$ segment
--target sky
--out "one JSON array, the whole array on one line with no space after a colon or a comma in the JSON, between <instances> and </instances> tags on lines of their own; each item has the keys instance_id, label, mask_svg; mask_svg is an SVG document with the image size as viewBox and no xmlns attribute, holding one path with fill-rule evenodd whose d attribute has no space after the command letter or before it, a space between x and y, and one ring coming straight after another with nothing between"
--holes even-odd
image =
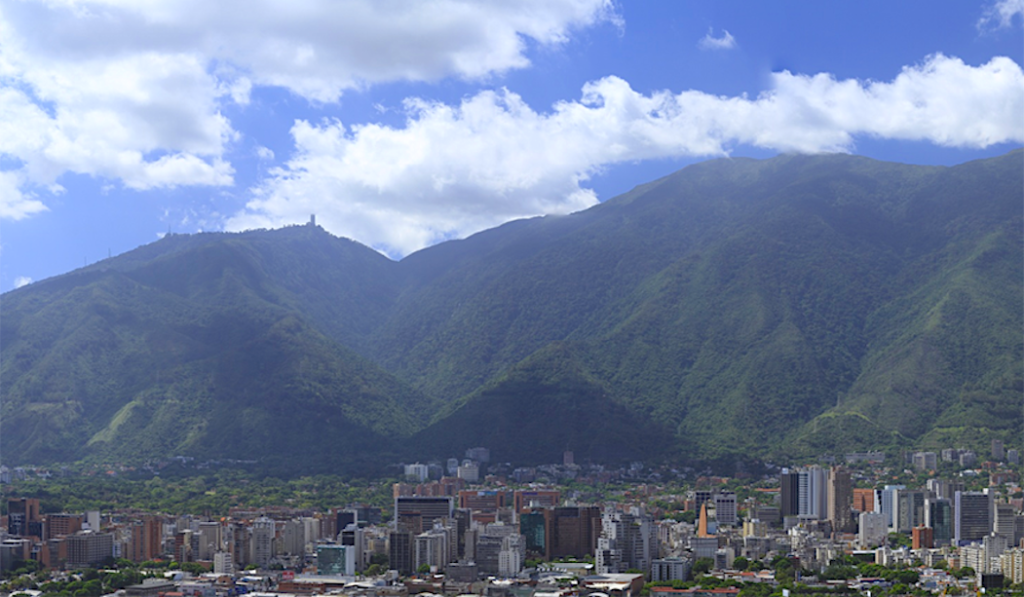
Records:
<instances>
[{"instance_id":1,"label":"sky","mask_svg":"<svg viewBox=\"0 0 1024 597\"><path fill-rule=\"evenodd\" d=\"M130 250L167 234L273 228L306 222L312 213L330 233L355 239L396 259L437 242L466 236L517 218L579 211L698 161L733 156L766 158L785 152L842 152L907 163L949 165L1002 154L1024 145L1024 0L799 1L427 0L0 0L0 290L5 292Z\"/></svg>"}]
</instances>

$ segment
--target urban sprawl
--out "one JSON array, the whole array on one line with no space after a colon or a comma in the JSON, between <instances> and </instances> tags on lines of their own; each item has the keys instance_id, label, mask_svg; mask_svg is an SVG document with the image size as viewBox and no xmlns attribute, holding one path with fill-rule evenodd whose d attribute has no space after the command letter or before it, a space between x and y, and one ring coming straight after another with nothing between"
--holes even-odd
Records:
<instances>
[{"instance_id":1,"label":"urban sprawl","mask_svg":"<svg viewBox=\"0 0 1024 597\"><path fill-rule=\"evenodd\" d=\"M560 464L523 468L490 462L489 450L477 447L444 463L403 465L404 479L392 485L392 508L347 503L323 512L289 507L233 508L226 516L180 515L134 511L41 512L38 497L12 497L7 502L0 553L6 594L88 597L114 593L128 597L207 597L332 594L373 597L401 597L414 594L484 594L502 597L634 597L642 594L660 597L762 597L803 593L958 595L1021 590L1024 579L1024 521L1019 452L993 440L989 454L953 449L886 456L879 452L858 453L801 467L773 468L771 474L717 477L692 471L646 471L640 462L619 470L576 464L570 451ZM1 469L0 480L15 487L25 469ZM613 488L604 494L585 490L601 486Z\"/></svg>"}]
</instances>

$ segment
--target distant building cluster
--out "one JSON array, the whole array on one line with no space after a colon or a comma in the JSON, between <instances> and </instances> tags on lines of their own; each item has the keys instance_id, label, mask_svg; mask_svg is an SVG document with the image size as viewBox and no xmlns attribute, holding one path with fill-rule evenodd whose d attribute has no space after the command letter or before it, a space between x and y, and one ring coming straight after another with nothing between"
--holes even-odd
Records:
<instances>
[{"instance_id":1,"label":"distant building cluster","mask_svg":"<svg viewBox=\"0 0 1024 597\"><path fill-rule=\"evenodd\" d=\"M440 592L468 592L472 584L488 578L538 582L571 576L596 593L636 596L644 583L687 580L698 565L723 577L753 582L777 582L774 569L747 568L746 562L792 561L794 569L815 572L848 555L887 566L904 565L922 568L922 587L939 590L955 580L934 567L972 568L980 577L998 575L1024 583L1024 519L1017 451L992 441L990 457L973 469L978 457L967 449L909 453L893 468L871 452L819 464L777 469L777 474L743 480L699 475L685 492L670 495L656 482L636 481L614 499L594 499L555 483L535 484L532 479L539 475L572 479L582 470L567 453L561 464L525 469L492 465L486 448L468 450L464 459L402 465L405 480L392 485L392 503L386 507L352 504L322 512L282 507L232 510L224 517L177 516L135 511L67 513L43 513L38 498L13 498L8 500L0 556L4 569L21 560L35 560L47 568L68 570L106 565L118 557L138 562L161 560L197 563L210 572L210 597L216 597L225 586L257 573L263 589L292 594L350 591L360 577L373 579L372 587L394 587L394 581L441 583ZM181 585L138 587L134 594L172 597ZM667 597L681 591L663 586L652 594ZM400 589L377 589L371 593L394 597ZM624 474L638 475L644 466L635 462ZM878 579L859 579L866 587ZM587 475L602 475L600 467Z\"/></svg>"}]
</instances>

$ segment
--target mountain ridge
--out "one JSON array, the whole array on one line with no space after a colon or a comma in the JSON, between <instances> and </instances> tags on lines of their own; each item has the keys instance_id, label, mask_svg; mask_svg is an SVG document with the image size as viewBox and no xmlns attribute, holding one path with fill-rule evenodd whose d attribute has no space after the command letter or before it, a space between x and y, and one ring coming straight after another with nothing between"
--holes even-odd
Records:
<instances>
[{"instance_id":1,"label":"mountain ridge","mask_svg":"<svg viewBox=\"0 0 1024 597\"><path fill-rule=\"evenodd\" d=\"M609 437L621 456L666 458L787 457L874 447L923 446L1009 436L1020 427L1021 357L1019 296L1024 295L1020 197L1024 182L1024 151L949 167L903 165L844 155L785 155L766 160L726 159L697 163L577 214L526 219L419 251L396 263L363 245L306 225L271 231L174 235L114 258L3 295L1 320L4 458L49 461L193 452L255 454L316 469L295 438L315 438L335 443L362 467L383 458L450 455L467 441L492 441L496 458L528 462L552 461L571 444L595 460L617 454L590 438ZM346 468L346 457L334 456L326 466ZM621 421L625 445L607 420Z\"/></svg>"}]
</instances>

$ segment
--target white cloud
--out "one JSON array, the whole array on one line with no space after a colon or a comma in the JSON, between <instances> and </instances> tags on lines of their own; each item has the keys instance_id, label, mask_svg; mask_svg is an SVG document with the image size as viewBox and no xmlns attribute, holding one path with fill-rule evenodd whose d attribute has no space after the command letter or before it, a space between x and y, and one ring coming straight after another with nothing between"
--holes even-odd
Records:
<instances>
[{"instance_id":1,"label":"white cloud","mask_svg":"<svg viewBox=\"0 0 1024 597\"><path fill-rule=\"evenodd\" d=\"M237 134L221 112L223 102L247 105L253 86L280 86L318 103L335 101L344 90L395 80L428 81L450 76L476 78L527 66L526 40L542 44L561 44L573 29L616 18L609 0L534 0L519 2L481 3L464 0L435 0L418 2L367 0L288 2L273 0L150 0L30 0L4 3L0 16L0 155L16 159L20 184L51 185L66 171L105 177L139 189L183 185L231 185L234 169L222 159Z\"/></svg>"},{"instance_id":2,"label":"white cloud","mask_svg":"<svg viewBox=\"0 0 1024 597\"><path fill-rule=\"evenodd\" d=\"M21 190L22 181L19 173L15 171L0 171L0 219L19 220L47 210L46 206L32 194Z\"/></svg>"},{"instance_id":3,"label":"white cloud","mask_svg":"<svg viewBox=\"0 0 1024 597\"><path fill-rule=\"evenodd\" d=\"M463 236L517 217L576 211L596 203L596 196L582 184L603 165L651 158L726 155L737 143L792 152L850 151L857 136L927 141L945 146L982 147L1009 141L1024 142L1024 72L1011 58L996 58L980 66L968 66L958 59L935 54L920 65L907 67L890 82L838 80L826 73L812 76L784 72L773 74L771 89L756 98L715 96L698 91L644 95L633 90L626 81L612 76L585 85L581 100L556 103L549 113L538 113L509 91L484 91L453 106L411 98L405 105L407 120L402 127L299 121L291 128L297 151L284 167L272 169L269 178L253 190L254 199L228 222L228 229L277 226L305 221L312 212L328 230L361 240L397 256L445 238Z\"/></svg>"},{"instance_id":4,"label":"white cloud","mask_svg":"<svg viewBox=\"0 0 1024 597\"><path fill-rule=\"evenodd\" d=\"M270 149L266 147L262 146L258 146L255 151L257 156L260 160L267 160L265 161L273 160L275 156L274 152Z\"/></svg>"},{"instance_id":5,"label":"white cloud","mask_svg":"<svg viewBox=\"0 0 1024 597\"><path fill-rule=\"evenodd\" d=\"M1006 28L1011 26L1015 17L1019 16L1024 18L1024 0L998 0L993 4L987 8L977 24L979 29L985 29L993 25L998 28Z\"/></svg>"},{"instance_id":6,"label":"white cloud","mask_svg":"<svg viewBox=\"0 0 1024 597\"><path fill-rule=\"evenodd\" d=\"M736 47L736 43L735 39L727 30L723 30L722 36L717 38L713 36L713 29L709 28L708 32L698 43L699 49L708 50L731 49Z\"/></svg>"},{"instance_id":7,"label":"white cloud","mask_svg":"<svg viewBox=\"0 0 1024 597\"><path fill-rule=\"evenodd\" d=\"M29 277L24 276L20 276L15 278L14 283L14 287L17 289L32 283L33 279Z\"/></svg>"}]
</instances>

